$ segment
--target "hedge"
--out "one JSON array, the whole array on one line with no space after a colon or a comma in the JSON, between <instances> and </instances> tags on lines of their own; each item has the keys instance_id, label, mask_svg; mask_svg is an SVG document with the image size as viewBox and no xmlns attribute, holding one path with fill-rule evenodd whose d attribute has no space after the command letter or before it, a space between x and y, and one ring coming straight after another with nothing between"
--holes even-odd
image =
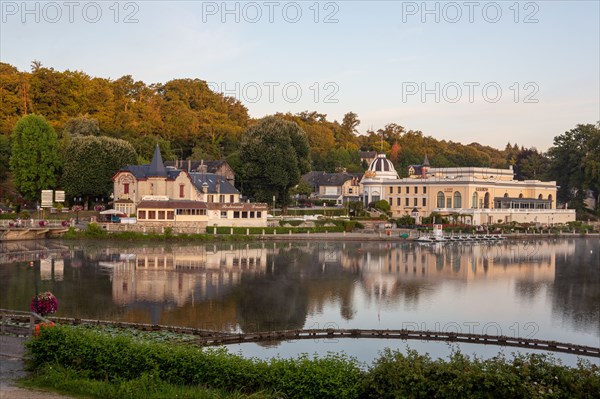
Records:
<instances>
[{"instance_id":1,"label":"hedge","mask_svg":"<svg viewBox=\"0 0 600 399\"><path fill-rule=\"evenodd\" d=\"M27 342L28 367L35 371L54 365L72 370L93 380L114 381L132 381L151 374L164 383L186 386L196 386L248 393L264 391L277 392L288 398L462 398L466 397L485 398L505 397L510 398L597 398L600 391L600 366L581 360L576 368L564 366L550 355L540 354L518 355L510 361L501 355L488 360L474 359L455 351L448 360L436 359L409 349L407 354L387 349L364 371L356 360L342 355L329 354L323 358L303 356L293 359L276 358L269 360L248 359L227 352L224 348L208 349L178 344L159 343L122 336L114 337L106 333L61 325L51 328L43 328L39 337Z\"/></svg>"}]
</instances>

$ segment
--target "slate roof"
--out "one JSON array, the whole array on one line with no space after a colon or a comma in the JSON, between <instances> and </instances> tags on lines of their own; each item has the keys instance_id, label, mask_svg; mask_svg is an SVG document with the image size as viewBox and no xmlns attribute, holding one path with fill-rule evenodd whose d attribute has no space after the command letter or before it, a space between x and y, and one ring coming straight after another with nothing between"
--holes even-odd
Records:
<instances>
[{"instance_id":1,"label":"slate roof","mask_svg":"<svg viewBox=\"0 0 600 399\"><path fill-rule=\"evenodd\" d=\"M302 176L302 179L308 184L313 187L328 186L341 186L347 181L356 178L360 181L363 174L357 173L330 173L319 171L314 171L306 174Z\"/></svg>"},{"instance_id":2,"label":"slate roof","mask_svg":"<svg viewBox=\"0 0 600 399\"><path fill-rule=\"evenodd\" d=\"M239 194L239 192L232 184L228 182L226 178L220 175L209 173L191 172L189 174L191 178L192 182L197 189L201 191L205 182L208 184L208 194L217 194L217 182L219 182L219 194Z\"/></svg>"},{"instance_id":3,"label":"slate roof","mask_svg":"<svg viewBox=\"0 0 600 399\"><path fill-rule=\"evenodd\" d=\"M151 164L146 164L144 165L128 165L122 168L121 171L127 171L133 174L136 179L144 179L148 177L154 177L158 175L150 174ZM161 176L171 180L176 178L182 171L174 169L170 169L165 168L165 175Z\"/></svg>"},{"instance_id":4,"label":"slate roof","mask_svg":"<svg viewBox=\"0 0 600 399\"><path fill-rule=\"evenodd\" d=\"M163 162L158 143L155 148L155 149L151 163L146 173L147 177L167 177L167 171Z\"/></svg>"},{"instance_id":5,"label":"slate roof","mask_svg":"<svg viewBox=\"0 0 600 399\"><path fill-rule=\"evenodd\" d=\"M184 160L180 161L167 161L163 164L168 167L178 167L183 170L188 170L188 164L189 166L189 171L195 172L196 171L200 172L200 168L202 164L206 166L206 173L216 173L222 166L227 164L226 160L205 161L207 160L202 161L192 160L190 161Z\"/></svg>"}]
</instances>

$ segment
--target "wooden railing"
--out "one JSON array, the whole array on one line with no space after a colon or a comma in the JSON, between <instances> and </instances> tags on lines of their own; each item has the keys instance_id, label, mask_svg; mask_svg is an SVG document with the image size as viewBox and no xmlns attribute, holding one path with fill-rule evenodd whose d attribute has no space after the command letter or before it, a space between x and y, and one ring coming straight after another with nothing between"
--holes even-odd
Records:
<instances>
[{"instance_id":1,"label":"wooden railing","mask_svg":"<svg viewBox=\"0 0 600 399\"><path fill-rule=\"evenodd\" d=\"M404 340L439 341L517 347L554 352L558 352L600 358L600 347L596 347L548 340L480 334L410 330L344 329L313 329L270 331L250 333L234 333L205 329L149 324L55 317L47 319L31 312L23 312L0 309L0 315L2 319L2 334L13 332L5 325L4 320L23 321L29 320L29 327L24 329L28 332L20 335L32 335L36 319L46 322L75 325L100 325L149 331L166 331L181 334L195 335L199 338L184 343L202 346L213 346L254 342L293 341L303 339L321 339L328 340L346 338L397 339Z\"/></svg>"}]
</instances>

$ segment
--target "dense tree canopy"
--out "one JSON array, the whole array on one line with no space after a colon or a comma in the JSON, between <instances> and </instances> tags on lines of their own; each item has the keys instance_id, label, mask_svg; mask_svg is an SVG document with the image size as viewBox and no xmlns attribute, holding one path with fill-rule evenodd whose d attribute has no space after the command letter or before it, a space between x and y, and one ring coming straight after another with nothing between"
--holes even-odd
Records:
<instances>
[{"instance_id":1,"label":"dense tree canopy","mask_svg":"<svg viewBox=\"0 0 600 399\"><path fill-rule=\"evenodd\" d=\"M164 159L227 159L237 173L236 183L243 192L270 201L273 189L253 180L258 176L247 175L240 147L251 128L264 122L251 119L245 106L234 98L212 91L205 81L198 79L174 79L165 83L147 84L128 75L115 79L92 77L81 71L57 71L34 61L30 72L24 72L6 63L0 63L0 183L7 178L7 159L13 159L18 171L13 176L15 187L31 199L38 198L40 187L49 188L65 178L57 179L60 159L69 155L70 140L78 136L109 137L123 139L130 143L138 154L137 163L149 163L156 143L160 145ZM581 207L584 196L590 191L599 196L600 157L598 127L593 125L581 125L557 137L548 154L509 143L501 150L475 143L465 144L436 139L417 130L407 130L397 121L391 121L382 127L374 127L364 135L359 134L360 119L356 112L348 111L339 122L317 111L308 110L296 114L278 113L276 117L299 126L308 142L310 162L313 170L360 172L368 165L362 165L357 151L385 151L401 176L405 176L408 165L421 163L426 154L434 167L470 166L505 168L512 164L517 179L556 179L560 187L558 201L570 201ZM39 145L37 150L55 154L48 157L41 164L32 160L36 152L27 152L26 157L10 156L15 149L22 152L23 141L9 144L9 138L20 118L33 113L42 115L58 134L60 150L56 150L52 134L38 142L50 139L50 146ZM50 167L39 171L45 176L23 175L24 170L32 171L47 161ZM28 167L30 161L36 166Z\"/></svg>"},{"instance_id":2,"label":"dense tree canopy","mask_svg":"<svg viewBox=\"0 0 600 399\"><path fill-rule=\"evenodd\" d=\"M579 126L554 138L554 145L548 152L551 163L550 173L560 187L558 193L559 200L564 202L569 201L573 202L572 206L583 207L583 201L589 189L597 199L600 194L600 127L589 124Z\"/></svg>"},{"instance_id":3,"label":"dense tree canopy","mask_svg":"<svg viewBox=\"0 0 600 399\"><path fill-rule=\"evenodd\" d=\"M296 123L272 116L261 119L257 124L248 128L243 137L240 150L240 157L244 164L246 180L251 183L250 189L254 191L254 195L266 201L270 195L276 195L284 210L286 209L290 190L299 182L302 175L310 170L310 148L306 134Z\"/></svg>"},{"instance_id":4,"label":"dense tree canopy","mask_svg":"<svg viewBox=\"0 0 600 399\"><path fill-rule=\"evenodd\" d=\"M137 160L137 155L132 145L123 140L106 137L80 136L72 138L65 154L63 167L62 184L68 198L75 196L81 196L87 199L93 197L108 197L113 189L112 176L122 167L128 164L135 164Z\"/></svg>"},{"instance_id":5,"label":"dense tree canopy","mask_svg":"<svg viewBox=\"0 0 600 399\"><path fill-rule=\"evenodd\" d=\"M41 190L56 188L60 163L58 152L58 141L56 133L44 118L35 114L31 114L20 119L14 129L11 139L12 144L10 162L10 169L14 185L24 197L30 200L38 200L41 195Z\"/></svg>"}]
</instances>

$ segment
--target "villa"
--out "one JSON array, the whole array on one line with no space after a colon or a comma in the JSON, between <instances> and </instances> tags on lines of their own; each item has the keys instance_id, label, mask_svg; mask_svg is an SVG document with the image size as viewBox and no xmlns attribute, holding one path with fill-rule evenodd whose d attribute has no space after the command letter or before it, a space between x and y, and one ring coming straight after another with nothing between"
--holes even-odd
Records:
<instances>
[{"instance_id":1,"label":"villa","mask_svg":"<svg viewBox=\"0 0 600 399\"><path fill-rule=\"evenodd\" d=\"M146 165L129 165L123 168L113 176L114 192L114 208L123 213L136 216L138 224L150 227L200 227L204 229L208 226L253 227L267 227L267 204L240 202L240 193L230 182L227 176L202 171L194 172L172 166L165 166L157 144L151 163ZM188 166L188 162L181 165Z\"/></svg>"}]
</instances>

